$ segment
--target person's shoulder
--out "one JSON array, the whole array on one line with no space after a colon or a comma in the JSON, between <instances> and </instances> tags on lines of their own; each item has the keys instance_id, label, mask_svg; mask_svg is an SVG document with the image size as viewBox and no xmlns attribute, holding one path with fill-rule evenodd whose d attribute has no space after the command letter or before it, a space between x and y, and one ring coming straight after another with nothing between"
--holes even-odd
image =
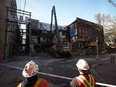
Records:
<instances>
[{"instance_id":1,"label":"person's shoulder","mask_svg":"<svg viewBox=\"0 0 116 87\"><path fill-rule=\"evenodd\" d=\"M78 83L77 78L76 76L75 79L74 77L70 83L70 86L73 87L78 87Z\"/></svg>"},{"instance_id":2,"label":"person's shoulder","mask_svg":"<svg viewBox=\"0 0 116 87\"><path fill-rule=\"evenodd\" d=\"M77 77L74 77L70 83L77 83Z\"/></svg>"},{"instance_id":3,"label":"person's shoulder","mask_svg":"<svg viewBox=\"0 0 116 87\"><path fill-rule=\"evenodd\" d=\"M74 77L73 80L76 80L77 77Z\"/></svg>"},{"instance_id":4,"label":"person's shoulder","mask_svg":"<svg viewBox=\"0 0 116 87\"><path fill-rule=\"evenodd\" d=\"M76 77L74 78L77 79L83 76L84 75L80 75Z\"/></svg>"},{"instance_id":5,"label":"person's shoulder","mask_svg":"<svg viewBox=\"0 0 116 87\"><path fill-rule=\"evenodd\" d=\"M35 84L35 87L38 87L36 86L41 87L49 87L48 82L48 81L42 78L38 78Z\"/></svg>"},{"instance_id":6,"label":"person's shoulder","mask_svg":"<svg viewBox=\"0 0 116 87\"><path fill-rule=\"evenodd\" d=\"M45 79L43 78L39 78L37 79L43 82L49 82Z\"/></svg>"},{"instance_id":7,"label":"person's shoulder","mask_svg":"<svg viewBox=\"0 0 116 87\"><path fill-rule=\"evenodd\" d=\"M20 82L17 86L17 87L21 87L21 83Z\"/></svg>"},{"instance_id":8,"label":"person's shoulder","mask_svg":"<svg viewBox=\"0 0 116 87\"><path fill-rule=\"evenodd\" d=\"M37 78L39 79L37 80L41 82L39 83L48 84L48 81L46 79L42 78Z\"/></svg>"},{"instance_id":9,"label":"person's shoulder","mask_svg":"<svg viewBox=\"0 0 116 87\"><path fill-rule=\"evenodd\" d=\"M96 78L91 74L87 74L90 76L94 78Z\"/></svg>"}]
</instances>

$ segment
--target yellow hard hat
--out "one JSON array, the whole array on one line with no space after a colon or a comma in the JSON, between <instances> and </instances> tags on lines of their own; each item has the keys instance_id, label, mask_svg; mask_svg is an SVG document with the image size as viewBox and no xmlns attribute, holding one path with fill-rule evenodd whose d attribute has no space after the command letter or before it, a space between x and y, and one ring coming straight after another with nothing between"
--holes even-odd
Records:
<instances>
[{"instance_id":1,"label":"yellow hard hat","mask_svg":"<svg viewBox=\"0 0 116 87\"><path fill-rule=\"evenodd\" d=\"M87 62L83 59L79 59L77 63L76 64L77 67L82 70L88 70L89 68L89 66Z\"/></svg>"},{"instance_id":2,"label":"yellow hard hat","mask_svg":"<svg viewBox=\"0 0 116 87\"><path fill-rule=\"evenodd\" d=\"M25 77L31 77L35 75L38 71L39 70L38 66L35 62L31 60L31 61L26 64L23 70L22 75Z\"/></svg>"}]
</instances>

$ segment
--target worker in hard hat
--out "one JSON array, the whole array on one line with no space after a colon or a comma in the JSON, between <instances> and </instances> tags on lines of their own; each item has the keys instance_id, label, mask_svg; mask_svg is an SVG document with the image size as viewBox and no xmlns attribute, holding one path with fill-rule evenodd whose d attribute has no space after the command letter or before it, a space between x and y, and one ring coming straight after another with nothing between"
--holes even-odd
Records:
<instances>
[{"instance_id":1,"label":"worker in hard hat","mask_svg":"<svg viewBox=\"0 0 116 87\"><path fill-rule=\"evenodd\" d=\"M40 78L39 79L37 73L39 69L39 68L37 64L33 61L32 60L26 64L23 70L22 74L25 78L21 83L16 86L19 87L49 87L48 84L47 80Z\"/></svg>"},{"instance_id":2,"label":"worker in hard hat","mask_svg":"<svg viewBox=\"0 0 116 87\"><path fill-rule=\"evenodd\" d=\"M89 67L88 63L84 60L83 59L79 59L79 60L76 64L77 67L80 75L72 79L71 83L70 81L70 86L73 87L96 87L96 84L95 79L92 75L88 73Z\"/></svg>"}]
</instances>

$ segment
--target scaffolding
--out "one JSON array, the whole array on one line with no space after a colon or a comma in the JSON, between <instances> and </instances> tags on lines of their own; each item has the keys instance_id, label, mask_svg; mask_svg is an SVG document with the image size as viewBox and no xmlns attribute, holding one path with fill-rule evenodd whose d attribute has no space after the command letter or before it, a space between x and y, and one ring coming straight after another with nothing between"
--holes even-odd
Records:
<instances>
[{"instance_id":1,"label":"scaffolding","mask_svg":"<svg viewBox=\"0 0 116 87\"><path fill-rule=\"evenodd\" d=\"M19 51L24 51L28 53L29 53L29 45L31 42L31 25L30 21L31 17L31 12L29 12L22 10L9 7L5 8L7 9L6 12L6 23L5 34L4 49L4 58L6 58L10 55L14 54L14 52L17 53L15 52L19 53Z\"/></svg>"}]
</instances>

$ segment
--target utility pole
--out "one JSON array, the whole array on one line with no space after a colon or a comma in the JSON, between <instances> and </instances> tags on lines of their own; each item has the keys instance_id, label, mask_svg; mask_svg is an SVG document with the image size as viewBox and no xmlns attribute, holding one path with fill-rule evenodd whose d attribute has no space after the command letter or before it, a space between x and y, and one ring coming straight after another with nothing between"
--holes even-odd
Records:
<instances>
[{"instance_id":1,"label":"utility pole","mask_svg":"<svg viewBox=\"0 0 116 87\"><path fill-rule=\"evenodd\" d=\"M98 48L99 50L98 45L98 37L96 37L96 49L97 53L96 57L98 61L99 53L99 52Z\"/></svg>"}]
</instances>

